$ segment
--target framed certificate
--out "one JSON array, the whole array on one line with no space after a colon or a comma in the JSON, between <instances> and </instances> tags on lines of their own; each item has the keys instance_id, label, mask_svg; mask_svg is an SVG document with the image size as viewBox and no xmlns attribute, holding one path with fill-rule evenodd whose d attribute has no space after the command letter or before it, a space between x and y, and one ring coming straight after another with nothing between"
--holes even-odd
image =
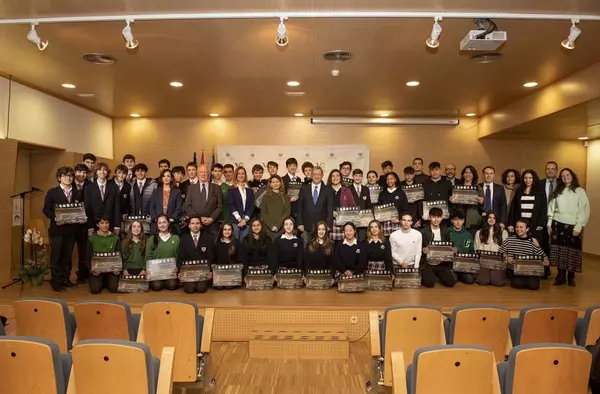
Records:
<instances>
[{"instance_id":1,"label":"framed certificate","mask_svg":"<svg viewBox=\"0 0 600 394\"><path fill-rule=\"evenodd\" d=\"M451 262L454 260L453 243L451 242L436 241L432 241L427 247L428 248L427 259L427 263L431 265L437 265L443 262Z\"/></svg>"},{"instance_id":2,"label":"framed certificate","mask_svg":"<svg viewBox=\"0 0 600 394\"><path fill-rule=\"evenodd\" d=\"M119 252L111 252L109 253L94 253L92 257L91 263L91 267L92 271L97 271L101 273L111 273L118 272L122 271L122 260Z\"/></svg>"},{"instance_id":3,"label":"framed certificate","mask_svg":"<svg viewBox=\"0 0 600 394\"><path fill-rule=\"evenodd\" d=\"M421 288L421 276L418 268L406 268L396 267L394 270L394 288Z\"/></svg>"},{"instance_id":4,"label":"framed certificate","mask_svg":"<svg viewBox=\"0 0 600 394\"><path fill-rule=\"evenodd\" d=\"M87 217L83 203L79 202L74 203L62 204L55 204L54 207L55 216L55 220L57 224L80 224L87 223L88 218Z\"/></svg>"},{"instance_id":5,"label":"framed certificate","mask_svg":"<svg viewBox=\"0 0 600 394\"><path fill-rule=\"evenodd\" d=\"M268 186L265 184L258 188L257 189L254 194L255 201L255 205L258 209L267 191Z\"/></svg>"},{"instance_id":6,"label":"framed certificate","mask_svg":"<svg viewBox=\"0 0 600 394\"><path fill-rule=\"evenodd\" d=\"M448 202L446 201L424 201L423 204L423 214L422 219L425 220L430 220L429 215L429 210L432 208L440 208L442 211L443 215L443 219L448 219L450 216Z\"/></svg>"},{"instance_id":7,"label":"framed certificate","mask_svg":"<svg viewBox=\"0 0 600 394\"><path fill-rule=\"evenodd\" d=\"M453 189L452 197L453 203L457 204L474 205L479 205L479 190L477 186L470 186L456 185Z\"/></svg>"},{"instance_id":8,"label":"framed certificate","mask_svg":"<svg viewBox=\"0 0 600 394\"><path fill-rule=\"evenodd\" d=\"M273 276L269 269L254 269L250 268L247 272L246 277L246 288L250 290L269 290L273 289L274 281Z\"/></svg>"},{"instance_id":9,"label":"framed certificate","mask_svg":"<svg viewBox=\"0 0 600 394\"><path fill-rule=\"evenodd\" d=\"M338 292L347 293L364 292L367 288L367 281L365 275L359 274L355 274L348 277L348 276L342 274L339 278L338 283Z\"/></svg>"},{"instance_id":10,"label":"framed certificate","mask_svg":"<svg viewBox=\"0 0 600 394\"><path fill-rule=\"evenodd\" d=\"M425 194L424 189L422 184L416 184L412 185L402 186L402 189L405 193L407 197L408 201L408 203L413 203L417 201L423 200L425 198Z\"/></svg>"},{"instance_id":11,"label":"framed certificate","mask_svg":"<svg viewBox=\"0 0 600 394\"><path fill-rule=\"evenodd\" d=\"M149 284L145 275L122 275L119 280L118 287L117 291L121 293L130 293L147 292L149 289Z\"/></svg>"},{"instance_id":12,"label":"framed certificate","mask_svg":"<svg viewBox=\"0 0 600 394\"><path fill-rule=\"evenodd\" d=\"M333 284L333 278L330 270L319 270L313 269L307 271L306 276L306 288L313 290L323 290L330 289Z\"/></svg>"},{"instance_id":13,"label":"framed certificate","mask_svg":"<svg viewBox=\"0 0 600 394\"><path fill-rule=\"evenodd\" d=\"M177 279L177 267L175 258L168 258L164 259L152 259L147 261L147 277L148 281L165 280L173 279Z\"/></svg>"},{"instance_id":14,"label":"framed certificate","mask_svg":"<svg viewBox=\"0 0 600 394\"><path fill-rule=\"evenodd\" d=\"M303 184L302 182L289 182L286 193L290 198L299 196L300 190Z\"/></svg>"},{"instance_id":15,"label":"framed certificate","mask_svg":"<svg viewBox=\"0 0 600 394\"><path fill-rule=\"evenodd\" d=\"M283 289L298 289L302 288L304 284L303 279L303 275L302 270L293 268L279 268L277 274L277 287Z\"/></svg>"},{"instance_id":16,"label":"framed certificate","mask_svg":"<svg viewBox=\"0 0 600 394\"><path fill-rule=\"evenodd\" d=\"M514 275L533 276L544 276L544 269L543 260L539 256L529 255L523 256L513 256L514 262Z\"/></svg>"},{"instance_id":17,"label":"framed certificate","mask_svg":"<svg viewBox=\"0 0 600 394\"><path fill-rule=\"evenodd\" d=\"M392 275L391 271L381 270L366 270L367 289L377 291L391 291L393 288L393 284Z\"/></svg>"},{"instance_id":18,"label":"framed certificate","mask_svg":"<svg viewBox=\"0 0 600 394\"><path fill-rule=\"evenodd\" d=\"M242 285L242 276L243 264L228 264L226 265L212 265L213 277L213 286L220 287L236 287Z\"/></svg>"},{"instance_id":19,"label":"framed certificate","mask_svg":"<svg viewBox=\"0 0 600 394\"><path fill-rule=\"evenodd\" d=\"M394 219L398 219L399 217L397 209L394 204L390 203L391 204L386 204L374 206L373 210L374 218L380 222L388 222Z\"/></svg>"},{"instance_id":20,"label":"framed certificate","mask_svg":"<svg viewBox=\"0 0 600 394\"><path fill-rule=\"evenodd\" d=\"M454 257L453 266L453 271L457 272L466 273L477 274L480 269L479 256L475 253L459 253Z\"/></svg>"},{"instance_id":21,"label":"framed certificate","mask_svg":"<svg viewBox=\"0 0 600 394\"><path fill-rule=\"evenodd\" d=\"M341 207L336 209L334 214L336 226L343 226L345 223L350 222L354 223L358 227L360 224L360 211L359 207Z\"/></svg>"},{"instance_id":22,"label":"framed certificate","mask_svg":"<svg viewBox=\"0 0 600 394\"><path fill-rule=\"evenodd\" d=\"M377 185L373 185L375 186L368 186L369 191L370 195L370 200L374 205L378 200L379 196L382 190L381 186Z\"/></svg>"},{"instance_id":23,"label":"framed certificate","mask_svg":"<svg viewBox=\"0 0 600 394\"><path fill-rule=\"evenodd\" d=\"M181 263L180 272L181 276L180 281L183 283L192 282L196 282L208 280L210 272L210 267L207 260L195 260L193 261L184 261Z\"/></svg>"},{"instance_id":24,"label":"framed certificate","mask_svg":"<svg viewBox=\"0 0 600 394\"><path fill-rule=\"evenodd\" d=\"M486 268L492 270L502 270L502 271L506 269L506 264L504 258L502 254L498 252L483 251L479 251L479 262L481 268Z\"/></svg>"}]
</instances>

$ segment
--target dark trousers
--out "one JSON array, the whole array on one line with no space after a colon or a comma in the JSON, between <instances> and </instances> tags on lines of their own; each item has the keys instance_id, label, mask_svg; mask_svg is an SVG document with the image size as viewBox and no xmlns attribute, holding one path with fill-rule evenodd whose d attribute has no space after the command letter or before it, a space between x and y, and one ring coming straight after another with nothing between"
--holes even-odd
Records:
<instances>
[{"instance_id":1,"label":"dark trousers","mask_svg":"<svg viewBox=\"0 0 600 394\"><path fill-rule=\"evenodd\" d=\"M102 273L98 275L90 275L88 282L90 291L93 294L99 294L102 290L102 289L106 288L112 293L116 293L118 288L118 284L120 276L113 273Z\"/></svg>"},{"instance_id":2,"label":"dark trousers","mask_svg":"<svg viewBox=\"0 0 600 394\"><path fill-rule=\"evenodd\" d=\"M434 287L435 281L437 276L439 281L443 286L448 287L452 287L456 284L456 280L453 274L451 267L451 263L443 262L435 266L425 263L422 269L421 276L422 274L422 286L430 288Z\"/></svg>"},{"instance_id":3,"label":"dark trousers","mask_svg":"<svg viewBox=\"0 0 600 394\"><path fill-rule=\"evenodd\" d=\"M183 288L184 292L188 294L199 293L204 293L207 291L209 282L208 280L203 280L205 281L191 282L183 283Z\"/></svg>"},{"instance_id":4,"label":"dark trousers","mask_svg":"<svg viewBox=\"0 0 600 394\"><path fill-rule=\"evenodd\" d=\"M76 272L77 278L82 280L86 280L90 276L90 272L88 267L85 261L87 244L88 239L87 230L84 226L80 226L84 228L77 228L74 233L74 240L77 246L78 256L78 268ZM68 276L66 277L70 277L71 267L69 265Z\"/></svg>"},{"instance_id":5,"label":"dark trousers","mask_svg":"<svg viewBox=\"0 0 600 394\"><path fill-rule=\"evenodd\" d=\"M505 270L491 270L487 268L480 268L480 270L476 277L476 280L479 285L485 285L502 286L505 284L506 274Z\"/></svg>"},{"instance_id":6,"label":"dark trousers","mask_svg":"<svg viewBox=\"0 0 600 394\"><path fill-rule=\"evenodd\" d=\"M74 235L71 233L60 236L52 237L50 238L51 250L50 262L51 276L51 285L54 287L60 287L65 283L68 278L68 273L70 272L72 263L72 254L74 243Z\"/></svg>"},{"instance_id":7,"label":"dark trousers","mask_svg":"<svg viewBox=\"0 0 600 394\"><path fill-rule=\"evenodd\" d=\"M457 280L463 283L467 284L471 284L475 283L475 275L471 273L467 273L459 272L457 274Z\"/></svg>"},{"instance_id":8,"label":"dark trousers","mask_svg":"<svg viewBox=\"0 0 600 394\"><path fill-rule=\"evenodd\" d=\"M539 290L540 286L541 278L536 276L532 276L514 275L514 270L507 269L506 273L507 277L510 281L512 287L516 289L520 289Z\"/></svg>"},{"instance_id":9,"label":"dark trousers","mask_svg":"<svg viewBox=\"0 0 600 394\"><path fill-rule=\"evenodd\" d=\"M164 289L171 290L177 290L179 287L179 280L177 279L170 279L168 280L164 280L150 281L149 284L149 288L154 291L160 291Z\"/></svg>"}]
</instances>

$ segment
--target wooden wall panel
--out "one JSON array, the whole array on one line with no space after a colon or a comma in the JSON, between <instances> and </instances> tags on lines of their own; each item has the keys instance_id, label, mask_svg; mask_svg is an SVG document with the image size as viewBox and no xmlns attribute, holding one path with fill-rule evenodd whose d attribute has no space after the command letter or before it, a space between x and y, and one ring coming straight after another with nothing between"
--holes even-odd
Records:
<instances>
[{"instance_id":1,"label":"wooden wall panel","mask_svg":"<svg viewBox=\"0 0 600 394\"><path fill-rule=\"evenodd\" d=\"M13 272L11 272L12 260L11 246L12 242L11 237L6 235L12 234L12 202L9 196L13 194L15 177L15 168L17 161L17 154L18 144L16 141L8 139L0 139L0 156L3 160L0 160L0 195L2 199L2 203L0 203L0 233L5 235L0 238L0 279L1 283L8 281L12 276Z\"/></svg>"}]
</instances>

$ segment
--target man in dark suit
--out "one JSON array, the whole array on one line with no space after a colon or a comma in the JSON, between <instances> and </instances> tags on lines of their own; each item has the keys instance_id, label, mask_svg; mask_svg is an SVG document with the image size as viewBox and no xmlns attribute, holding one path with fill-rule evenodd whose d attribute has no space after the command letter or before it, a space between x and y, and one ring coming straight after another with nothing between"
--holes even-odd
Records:
<instances>
[{"instance_id":1,"label":"man in dark suit","mask_svg":"<svg viewBox=\"0 0 600 394\"><path fill-rule=\"evenodd\" d=\"M508 216L508 210L504 186L494 183L495 177L495 168L491 166L488 166L483 169L484 182L478 185L483 188L484 196L484 211L493 211L496 215L496 217L500 225L503 229L506 227Z\"/></svg>"},{"instance_id":2,"label":"man in dark suit","mask_svg":"<svg viewBox=\"0 0 600 394\"><path fill-rule=\"evenodd\" d=\"M353 169L352 175L354 183L348 187L351 191L355 202L358 207L362 210L367 209L372 209L372 204L370 198L370 193L368 187L362 185L363 176L363 172L360 168ZM366 228L358 228L357 233L357 237L359 242L365 241L366 237Z\"/></svg>"},{"instance_id":3,"label":"man in dark suit","mask_svg":"<svg viewBox=\"0 0 600 394\"><path fill-rule=\"evenodd\" d=\"M125 216L130 214L131 204L130 200L131 196L131 184L126 181L128 170L126 166L121 164L116 167L114 177L108 182L114 184L118 191L118 200L120 208L121 218L124 218Z\"/></svg>"},{"instance_id":4,"label":"man in dark suit","mask_svg":"<svg viewBox=\"0 0 600 394\"><path fill-rule=\"evenodd\" d=\"M134 168L136 164L136 157L131 154L127 154L123 156L122 164L124 164L127 169L126 179L125 177L126 182L130 184L134 181L135 177L135 173Z\"/></svg>"},{"instance_id":5,"label":"man in dark suit","mask_svg":"<svg viewBox=\"0 0 600 394\"><path fill-rule=\"evenodd\" d=\"M143 163L138 163L135 167L135 178L132 184L130 200L131 206L130 211L130 215L139 216L150 216L150 203L152 194L157 185L153 178L145 178L149 168Z\"/></svg>"},{"instance_id":6,"label":"man in dark suit","mask_svg":"<svg viewBox=\"0 0 600 394\"><path fill-rule=\"evenodd\" d=\"M89 277L89 269L85 260L87 251L88 231L88 223L82 224L74 224L74 240L77 246L78 262L78 268L76 273L77 277L77 284L84 284ZM81 163L75 166L75 173L73 185L73 188L75 195L74 201L84 203L84 189L92 183L88 178L88 168L85 164ZM73 286L69 279L65 283L68 287Z\"/></svg>"},{"instance_id":7,"label":"man in dark suit","mask_svg":"<svg viewBox=\"0 0 600 394\"><path fill-rule=\"evenodd\" d=\"M545 178L540 180L540 190L543 190L546 197L546 203L549 204L555 190L557 185L558 165L555 161L548 161L545 166ZM550 240L547 228L546 229L546 225L542 231L542 248L548 257L549 256L550 248ZM545 268L544 279L548 279L551 275L551 271L549 266Z\"/></svg>"},{"instance_id":8,"label":"man in dark suit","mask_svg":"<svg viewBox=\"0 0 600 394\"><path fill-rule=\"evenodd\" d=\"M306 246L314 230L314 228L319 221L325 221L330 229L333 227L333 192L330 187L322 183L323 171L321 167L317 166L313 168L312 177L312 183L301 186L298 203L298 215L297 222L298 230L303 232L302 236Z\"/></svg>"},{"instance_id":9,"label":"man in dark suit","mask_svg":"<svg viewBox=\"0 0 600 394\"><path fill-rule=\"evenodd\" d=\"M186 167L186 171L188 179L182 182L179 186L183 200L184 202L187 194L187 191L190 185L194 185L198 183L197 170L197 164L194 162L189 162Z\"/></svg>"},{"instance_id":10,"label":"man in dark suit","mask_svg":"<svg viewBox=\"0 0 600 394\"><path fill-rule=\"evenodd\" d=\"M288 192L290 182L302 182L302 179L296 175L298 163L295 158L288 158L286 161L286 167L288 171L282 178L286 192ZM291 207L291 215L296 221L298 209L297 204L299 197L290 197Z\"/></svg>"},{"instance_id":11,"label":"man in dark suit","mask_svg":"<svg viewBox=\"0 0 600 394\"><path fill-rule=\"evenodd\" d=\"M55 204L63 204L75 202L75 192L72 186L74 174L74 170L70 167L65 166L58 169L55 175L60 185L49 190L46 195L43 210L43 214L50 220L50 224L48 232L51 246L50 266L51 270L51 286L54 291L60 292L64 292L66 283L69 279L69 275L72 263L72 254L74 243L74 235L75 225L59 223L56 223Z\"/></svg>"},{"instance_id":12,"label":"man in dark suit","mask_svg":"<svg viewBox=\"0 0 600 394\"><path fill-rule=\"evenodd\" d=\"M210 266L213 261L213 250L214 238L210 232L206 231L201 231L201 217L194 216L189 219L189 232L181 236L181 240L179 245L178 258L178 265L185 261L205 261ZM197 292L202 293L206 292L212 274L209 272L207 280L203 280L196 282L191 282L183 283L183 288L185 292L189 294Z\"/></svg>"},{"instance_id":13,"label":"man in dark suit","mask_svg":"<svg viewBox=\"0 0 600 394\"><path fill-rule=\"evenodd\" d=\"M187 191L184 206L185 217L197 216L201 217L201 225L214 234L217 234L217 221L222 211L222 192L220 187L213 183L209 182L208 173L208 168L204 165L198 166L198 182L194 185L190 185Z\"/></svg>"},{"instance_id":14,"label":"man in dark suit","mask_svg":"<svg viewBox=\"0 0 600 394\"><path fill-rule=\"evenodd\" d=\"M109 166L105 163L99 163L96 167L96 180L84 189L84 202L88 219L88 233L92 232L96 226L98 219L103 218L107 218L113 227L116 234L120 232L121 218L118 190L117 186L113 183L108 182L107 178L109 173Z\"/></svg>"}]
</instances>

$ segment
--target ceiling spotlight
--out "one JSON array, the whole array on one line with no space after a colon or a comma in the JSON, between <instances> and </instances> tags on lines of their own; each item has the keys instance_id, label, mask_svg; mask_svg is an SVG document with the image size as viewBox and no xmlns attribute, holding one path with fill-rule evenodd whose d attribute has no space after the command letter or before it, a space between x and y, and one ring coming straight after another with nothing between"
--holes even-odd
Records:
<instances>
[{"instance_id":1,"label":"ceiling spotlight","mask_svg":"<svg viewBox=\"0 0 600 394\"><path fill-rule=\"evenodd\" d=\"M584 140L582 141L589 140L589 137L585 136L581 137L579 137L578 140Z\"/></svg>"},{"instance_id":2,"label":"ceiling spotlight","mask_svg":"<svg viewBox=\"0 0 600 394\"><path fill-rule=\"evenodd\" d=\"M127 20L126 23L126 27L122 30L122 34L126 42L126 48L129 49L135 49L138 45L138 41L133 38L132 30L130 24L134 22L133 20Z\"/></svg>"},{"instance_id":3,"label":"ceiling spotlight","mask_svg":"<svg viewBox=\"0 0 600 394\"><path fill-rule=\"evenodd\" d=\"M294 87L296 87L300 85L300 82L296 81L288 81L287 84L287 86Z\"/></svg>"},{"instance_id":4,"label":"ceiling spotlight","mask_svg":"<svg viewBox=\"0 0 600 394\"><path fill-rule=\"evenodd\" d=\"M302 113L295 113L294 116L299 117L301 117L305 115Z\"/></svg>"},{"instance_id":5,"label":"ceiling spotlight","mask_svg":"<svg viewBox=\"0 0 600 394\"><path fill-rule=\"evenodd\" d=\"M575 47L575 42L582 32L576 25L580 21L576 19L573 19L572 22L572 26L571 26L569 35L567 39L562 41L561 43L562 47L567 48L565 49L573 50Z\"/></svg>"},{"instance_id":6,"label":"ceiling spotlight","mask_svg":"<svg viewBox=\"0 0 600 394\"><path fill-rule=\"evenodd\" d=\"M289 40L286 34L287 30L284 23L284 20L287 20L287 17L280 17L280 23L277 30L276 44L281 47L284 47L288 45Z\"/></svg>"},{"instance_id":7,"label":"ceiling spotlight","mask_svg":"<svg viewBox=\"0 0 600 394\"><path fill-rule=\"evenodd\" d=\"M38 49L42 52L47 47L49 43L48 40L42 40L38 35L36 29L37 23L31 23L31 28L28 34L27 35L27 39L31 42L37 45Z\"/></svg>"},{"instance_id":8,"label":"ceiling spotlight","mask_svg":"<svg viewBox=\"0 0 600 394\"><path fill-rule=\"evenodd\" d=\"M477 116L476 115L476 113L468 113L464 116L471 117Z\"/></svg>"},{"instance_id":9,"label":"ceiling spotlight","mask_svg":"<svg viewBox=\"0 0 600 394\"><path fill-rule=\"evenodd\" d=\"M524 83L523 86L528 88L535 87L539 84L536 82L526 82L528 83Z\"/></svg>"},{"instance_id":10,"label":"ceiling spotlight","mask_svg":"<svg viewBox=\"0 0 600 394\"><path fill-rule=\"evenodd\" d=\"M183 86L183 83L175 81L171 82L170 81L170 86L178 88Z\"/></svg>"},{"instance_id":11,"label":"ceiling spotlight","mask_svg":"<svg viewBox=\"0 0 600 394\"><path fill-rule=\"evenodd\" d=\"M219 117L219 114L215 113L210 113L209 116L212 117Z\"/></svg>"},{"instance_id":12,"label":"ceiling spotlight","mask_svg":"<svg viewBox=\"0 0 600 394\"><path fill-rule=\"evenodd\" d=\"M420 82L418 81L410 81L406 83L406 86L413 87L419 86L420 84Z\"/></svg>"},{"instance_id":13,"label":"ceiling spotlight","mask_svg":"<svg viewBox=\"0 0 600 394\"><path fill-rule=\"evenodd\" d=\"M426 41L426 45L431 48L437 48L439 45L439 38L442 32L442 28L440 24L438 23L443 19L440 17L435 17L433 26L432 31L430 36Z\"/></svg>"},{"instance_id":14,"label":"ceiling spotlight","mask_svg":"<svg viewBox=\"0 0 600 394\"><path fill-rule=\"evenodd\" d=\"M77 87L73 84L65 83L61 85L63 87L69 89L73 89Z\"/></svg>"},{"instance_id":15,"label":"ceiling spotlight","mask_svg":"<svg viewBox=\"0 0 600 394\"><path fill-rule=\"evenodd\" d=\"M131 115L130 113L130 117L139 118L140 116L140 115L136 113L132 113Z\"/></svg>"}]
</instances>

